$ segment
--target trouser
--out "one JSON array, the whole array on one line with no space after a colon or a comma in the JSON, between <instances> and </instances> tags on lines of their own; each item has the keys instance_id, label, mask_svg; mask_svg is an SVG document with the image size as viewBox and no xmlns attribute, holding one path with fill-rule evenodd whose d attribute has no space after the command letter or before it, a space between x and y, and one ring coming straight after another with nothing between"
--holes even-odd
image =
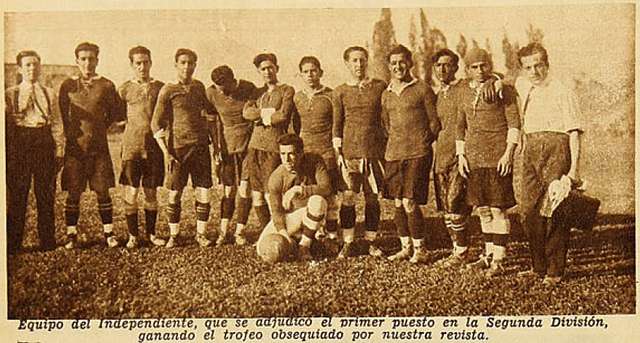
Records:
<instances>
[{"instance_id":1,"label":"trouser","mask_svg":"<svg viewBox=\"0 0 640 343\"><path fill-rule=\"evenodd\" d=\"M523 166L522 189L523 196L520 205L522 213L524 228L528 237L534 271L542 275L560 276L564 274L570 232L569 228L540 214L540 209L550 183L568 172L570 164L569 136L563 133L543 132L526 134Z\"/></svg>"},{"instance_id":2,"label":"trouser","mask_svg":"<svg viewBox=\"0 0 640 343\"><path fill-rule=\"evenodd\" d=\"M41 248L50 249L55 247L55 232L54 209L56 175L55 156L55 145L49 127L35 128L22 128L18 127L12 136L12 142L7 142L7 225L8 251L14 252L20 249L23 238L28 197L33 177L37 211L37 228Z\"/></svg>"}]
</instances>

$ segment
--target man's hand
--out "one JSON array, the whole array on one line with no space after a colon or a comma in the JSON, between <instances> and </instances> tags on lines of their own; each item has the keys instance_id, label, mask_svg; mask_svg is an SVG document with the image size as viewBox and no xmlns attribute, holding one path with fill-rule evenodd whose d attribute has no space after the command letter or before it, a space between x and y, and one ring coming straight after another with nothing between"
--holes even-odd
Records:
<instances>
[{"instance_id":1,"label":"man's hand","mask_svg":"<svg viewBox=\"0 0 640 343\"><path fill-rule=\"evenodd\" d=\"M467 159L466 159L465 155L459 153L458 158L458 170L460 175L464 178L468 178L468 175L470 171Z\"/></svg>"},{"instance_id":2,"label":"man's hand","mask_svg":"<svg viewBox=\"0 0 640 343\"><path fill-rule=\"evenodd\" d=\"M504 177L511 173L513 165L513 157L511 153L505 152L501 157L498 162L497 169L497 171L499 175Z\"/></svg>"},{"instance_id":3,"label":"man's hand","mask_svg":"<svg viewBox=\"0 0 640 343\"><path fill-rule=\"evenodd\" d=\"M262 121L262 123L266 126L270 126L271 124L271 118L274 113L275 113L275 109L273 108L263 108L260 113L260 117Z\"/></svg>"},{"instance_id":4,"label":"man's hand","mask_svg":"<svg viewBox=\"0 0 640 343\"><path fill-rule=\"evenodd\" d=\"M64 165L64 157L62 156L56 156L55 159L55 173L58 174L63 167Z\"/></svg>"},{"instance_id":5,"label":"man's hand","mask_svg":"<svg viewBox=\"0 0 640 343\"><path fill-rule=\"evenodd\" d=\"M497 89L496 89L495 85L501 84L501 82L499 82L493 78L490 78L490 79L483 83L480 90L480 93L483 100L488 103L492 103L496 101L498 98L498 94L499 90Z\"/></svg>"},{"instance_id":6,"label":"man's hand","mask_svg":"<svg viewBox=\"0 0 640 343\"><path fill-rule=\"evenodd\" d=\"M168 154L164 154L165 170L165 174L167 174L173 172L175 167L180 163L175 159L176 158L172 155L167 153Z\"/></svg>"},{"instance_id":7,"label":"man's hand","mask_svg":"<svg viewBox=\"0 0 640 343\"><path fill-rule=\"evenodd\" d=\"M298 195L302 194L303 190L302 191L302 186L296 185L298 186L294 186L284 193L282 200L282 204L284 208L284 209L288 211L292 209L293 205L293 201Z\"/></svg>"}]
</instances>

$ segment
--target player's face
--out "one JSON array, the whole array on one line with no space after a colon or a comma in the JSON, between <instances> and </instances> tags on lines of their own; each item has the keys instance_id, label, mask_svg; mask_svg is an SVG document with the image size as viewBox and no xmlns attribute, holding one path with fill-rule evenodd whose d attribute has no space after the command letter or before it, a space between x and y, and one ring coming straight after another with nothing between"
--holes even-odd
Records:
<instances>
[{"instance_id":1,"label":"player's face","mask_svg":"<svg viewBox=\"0 0 640 343\"><path fill-rule=\"evenodd\" d=\"M196 66L196 62L192 55L184 54L183 55L179 55L175 63L175 66L178 73L178 78L182 81L186 81L190 80L195 70Z\"/></svg>"},{"instance_id":2,"label":"player's face","mask_svg":"<svg viewBox=\"0 0 640 343\"><path fill-rule=\"evenodd\" d=\"M522 67L526 75L533 85L540 85L547 78L549 70L549 66L544 62L541 53L537 53L530 56L525 56L521 58Z\"/></svg>"},{"instance_id":3,"label":"player's face","mask_svg":"<svg viewBox=\"0 0 640 343\"><path fill-rule=\"evenodd\" d=\"M279 149L279 153L281 161L287 171L291 172L295 170L296 165L299 160L300 154L294 145L280 145Z\"/></svg>"},{"instance_id":4,"label":"player's face","mask_svg":"<svg viewBox=\"0 0 640 343\"><path fill-rule=\"evenodd\" d=\"M486 62L478 62L474 63L467 67L467 73L471 79L477 82L483 82L489 78L491 71L491 65Z\"/></svg>"},{"instance_id":5,"label":"player's face","mask_svg":"<svg viewBox=\"0 0 640 343\"><path fill-rule=\"evenodd\" d=\"M76 58L76 62L81 73L83 77L90 77L95 75L95 71L98 64L98 59L97 55L95 51L87 50L83 50L78 52L78 57Z\"/></svg>"},{"instance_id":6,"label":"player's face","mask_svg":"<svg viewBox=\"0 0 640 343\"><path fill-rule=\"evenodd\" d=\"M410 61L406 58L405 54L394 54L389 57L389 62L388 67L391 73L391 77L399 81L407 79L409 77L410 69L412 66Z\"/></svg>"},{"instance_id":7,"label":"player's face","mask_svg":"<svg viewBox=\"0 0 640 343\"><path fill-rule=\"evenodd\" d=\"M434 62L433 68L434 74L439 81L447 84L453 81L456 72L458 68L454 63L453 57L444 55L438 58L435 64Z\"/></svg>"},{"instance_id":8,"label":"player's face","mask_svg":"<svg viewBox=\"0 0 640 343\"><path fill-rule=\"evenodd\" d=\"M356 50L349 53L347 61L345 61L345 65L351 74L355 79L361 80L366 77L366 73L368 61L367 57L363 51Z\"/></svg>"},{"instance_id":9,"label":"player's face","mask_svg":"<svg viewBox=\"0 0 640 343\"><path fill-rule=\"evenodd\" d=\"M23 78L25 80L29 82L34 82L38 80L40 73L41 68L40 64L40 60L35 56L28 56L21 58L20 64L19 71Z\"/></svg>"},{"instance_id":10,"label":"player's face","mask_svg":"<svg viewBox=\"0 0 640 343\"><path fill-rule=\"evenodd\" d=\"M278 66L269 60L263 60L259 65L257 69L266 84L276 84L278 80L277 79L277 73L279 69Z\"/></svg>"},{"instance_id":11,"label":"player's face","mask_svg":"<svg viewBox=\"0 0 640 343\"><path fill-rule=\"evenodd\" d=\"M132 57L131 66L134 72L136 78L140 80L148 80L150 76L150 71L152 63L149 55L145 54L133 54Z\"/></svg>"},{"instance_id":12,"label":"player's face","mask_svg":"<svg viewBox=\"0 0 640 343\"><path fill-rule=\"evenodd\" d=\"M322 75L322 71L318 68L316 64L312 63L306 63L301 66L300 73L303 79L307 86L311 88L318 88L320 85L320 79Z\"/></svg>"}]
</instances>

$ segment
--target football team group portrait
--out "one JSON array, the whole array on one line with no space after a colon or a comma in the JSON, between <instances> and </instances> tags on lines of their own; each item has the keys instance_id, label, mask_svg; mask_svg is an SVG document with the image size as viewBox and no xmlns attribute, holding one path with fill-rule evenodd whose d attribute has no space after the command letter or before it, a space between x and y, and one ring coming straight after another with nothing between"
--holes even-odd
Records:
<instances>
[{"instance_id":1,"label":"football team group portrait","mask_svg":"<svg viewBox=\"0 0 640 343\"><path fill-rule=\"evenodd\" d=\"M5 72L6 250L9 318L128 318L171 317L504 315L547 314L622 314L635 312L634 111L633 44L624 40L635 29L627 4L532 8L487 8L295 10L39 12L5 13ZM583 22L602 12L603 20L588 28ZM594 48L573 38L579 36L597 43ZM613 36L601 40L603 24Z\"/></svg>"}]
</instances>

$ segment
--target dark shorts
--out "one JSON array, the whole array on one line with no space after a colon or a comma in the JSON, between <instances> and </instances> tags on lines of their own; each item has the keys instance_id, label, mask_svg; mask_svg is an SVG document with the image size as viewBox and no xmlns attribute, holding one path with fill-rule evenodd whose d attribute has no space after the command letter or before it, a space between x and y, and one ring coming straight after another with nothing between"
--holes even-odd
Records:
<instances>
[{"instance_id":1,"label":"dark shorts","mask_svg":"<svg viewBox=\"0 0 640 343\"><path fill-rule=\"evenodd\" d=\"M436 205L438 210L446 213L467 215L470 214L472 208L466 203L466 197L467 189L466 180L458 173L457 163L452 165L449 169L440 173L435 173L434 182Z\"/></svg>"},{"instance_id":2,"label":"dark shorts","mask_svg":"<svg viewBox=\"0 0 640 343\"><path fill-rule=\"evenodd\" d=\"M366 193L373 193L377 194L383 192L384 182L384 160L374 159L358 158L356 159L345 159L345 166L340 166L341 182L344 182L346 190L351 190L358 193L362 190Z\"/></svg>"},{"instance_id":3,"label":"dark shorts","mask_svg":"<svg viewBox=\"0 0 640 343\"><path fill-rule=\"evenodd\" d=\"M216 167L216 174L220 181L224 186L238 186L242 180L246 180L243 177L243 166L245 158L247 154L246 152L240 152L238 153L230 154L226 156L220 161Z\"/></svg>"},{"instance_id":4,"label":"dark shorts","mask_svg":"<svg viewBox=\"0 0 640 343\"><path fill-rule=\"evenodd\" d=\"M200 144L177 149L174 155L178 161L171 172L168 173L165 182L165 186L171 190L181 190L185 187L190 175L193 188L196 187L208 188L212 187L211 158L208 146Z\"/></svg>"},{"instance_id":5,"label":"dark shorts","mask_svg":"<svg viewBox=\"0 0 640 343\"><path fill-rule=\"evenodd\" d=\"M505 209L516 205L514 194L512 180L512 174L503 177L498 175L496 168L479 168L470 170L468 178L467 199L467 204L475 206L487 206Z\"/></svg>"},{"instance_id":6,"label":"dark shorts","mask_svg":"<svg viewBox=\"0 0 640 343\"><path fill-rule=\"evenodd\" d=\"M417 204L422 205L427 203L428 196L429 176L432 160L432 153L418 158L394 161L387 161L385 165L385 188L384 197L390 199L400 199L404 198L414 200Z\"/></svg>"},{"instance_id":7,"label":"dark shorts","mask_svg":"<svg viewBox=\"0 0 640 343\"><path fill-rule=\"evenodd\" d=\"M243 164L243 178L249 181L251 191L266 192L269 178L272 173L281 163L281 161L278 153L249 148Z\"/></svg>"},{"instance_id":8,"label":"dark shorts","mask_svg":"<svg viewBox=\"0 0 640 343\"><path fill-rule=\"evenodd\" d=\"M162 153L158 154L149 154L147 159L129 160L122 161L122 170L120 174L119 182L122 185L130 186L138 188L141 184L143 188L155 188L163 186L164 174L164 163Z\"/></svg>"},{"instance_id":9,"label":"dark shorts","mask_svg":"<svg viewBox=\"0 0 640 343\"><path fill-rule=\"evenodd\" d=\"M62 190L75 194L79 194L85 191L88 183L91 190L101 194L108 193L109 189L115 186L115 176L111 157L108 152L103 152L95 154L80 156L73 154L67 154L65 157L64 167L62 173L62 183L61 181Z\"/></svg>"}]
</instances>

